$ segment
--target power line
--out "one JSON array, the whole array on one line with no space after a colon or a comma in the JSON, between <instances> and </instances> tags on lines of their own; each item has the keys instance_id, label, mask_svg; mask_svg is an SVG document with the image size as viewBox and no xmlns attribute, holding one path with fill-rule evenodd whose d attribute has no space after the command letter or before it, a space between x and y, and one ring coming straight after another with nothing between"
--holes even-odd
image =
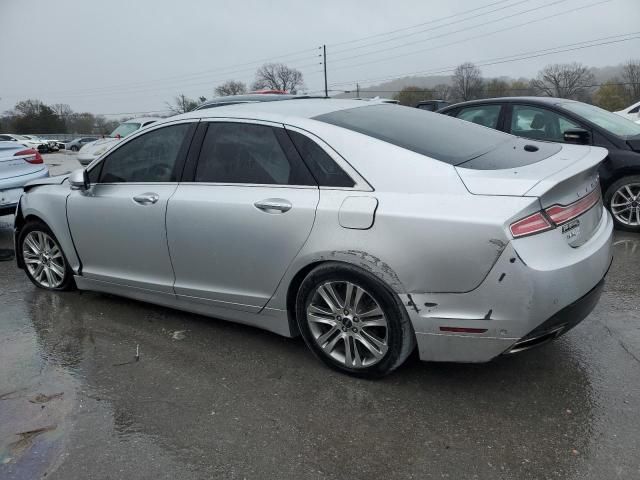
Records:
<instances>
[{"instance_id":1,"label":"power line","mask_svg":"<svg viewBox=\"0 0 640 480\"><path fill-rule=\"evenodd\" d=\"M473 36L452 42L428 48L381 58L355 64L343 65L331 68L337 70L348 68L352 68L372 64L377 64L383 61L392 60L417 54L440 49L493 35L536 23L551 18L585 9L612 1L610 0L602 0L586 5L556 13L536 19L521 23L515 25Z\"/></svg>"},{"instance_id":2,"label":"power line","mask_svg":"<svg viewBox=\"0 0 640 480\"><path fill-rule=\"evenodd\" d=\"M444 32L440 34L432 36L422 39L380 49L370 52L366 52L355 55L333 59L333 53L331 57L332 61L339 62L360 58L364 56L373 55L402 48L413 45L422 43L473 29L482 27L516 17L558 4L566 2L568 0L555 0L551 2L543 5L488 21L449 32ZM610 0L602 0L602 3L612 1Z\"/></svg>"},{"instance_id":3,"label":"power line","mask_svg":"<svg viewBox=\"0 0 640 480\"><path fill-rule=\"evenodd\" d=\"M623 42L640 38L640 31L613 36L604 37L572 44L568 44L546 49L534 51L524 52L507 56L478 61L472 61L478 66L488 66L497 64L506 63L571 51L580 50L593 47ZM362 79L348 81L329 84L332 87L343 85L351 85L357 82L364 83L389 80L407 76L418 75L453 72L457 66L451 66L433 70L419 71L397 74L390 76L380 77L362 80ZM636 35L631 37L614 40L609 39L630 35ZM592 45L582 45L590 43Z\"/></svg>"}]
</instances>

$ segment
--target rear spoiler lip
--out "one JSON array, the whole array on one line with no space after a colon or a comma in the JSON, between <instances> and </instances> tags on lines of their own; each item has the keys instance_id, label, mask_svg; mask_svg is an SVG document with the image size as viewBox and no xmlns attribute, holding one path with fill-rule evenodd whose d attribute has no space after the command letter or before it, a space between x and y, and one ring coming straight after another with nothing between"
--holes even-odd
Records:
<instances>
[{"instance_id":1,"label":"rear spoiler lip","mask_svg":"<svg viewBox=\"0 0 640 480\"><path fill-rule=\"evenodd\" d=\"M530 196L541 197L558 183L558 176L565 178L576 175L599 165L608 155L608 150L600 147L589 147L589 152L578 161L574 162L559 170L541 179L532 187L523 194L523 196ZM591 190L584 193L589 194Z\"/></svg>"}]
</instances>

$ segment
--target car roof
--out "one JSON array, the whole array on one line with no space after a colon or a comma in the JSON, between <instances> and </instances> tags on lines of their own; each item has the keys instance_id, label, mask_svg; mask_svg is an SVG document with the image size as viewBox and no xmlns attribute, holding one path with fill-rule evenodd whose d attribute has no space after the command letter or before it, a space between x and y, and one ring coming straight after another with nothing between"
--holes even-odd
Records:
<instances>
[{"instance_id":1,"label":"car roof","mask_svg":"<svg viewBox=\"0 0 640 480\"><path fill-rule=\"evenodd\" d=\"M306 99L251 103L240 103L222 106L216 108L197 110L167 118L166 121L195 118L234 118L257 119L278 122L285 122L287 118L310 118L340 110L344 110L352 108L365 108L372 103L346 99L310 98Z\"/></svg>"},{"instance_id":2,"label":"car roof","mask_svg":"<svg viewBox=\"0 0 640 480\"><path fill-rule=\"evenodd\" d=\"M515 103L522 102L539 104L544 105L556 105L560 103L580 103L576 101L568 99L552 97L518 96L520 97L501 97L481 99L457 103L443 108L442 111L449 110L463 106L467 106L477 104L502 103Z\"/></svg>"},{"instance_id":3,"label":"car roof","mask_svg":"<svg viewBox=\"0 0 640 480\"><path fill-rule=\"evenodd\" d=\"M194 110L203 109L212 106L238 103L261 102L281 101L285 100L294 99L319 98L321 97L316 97L304 95L285 94L271 93L256 93L252 94L245 94L222 96L213 98L205 101L196 107Z\"/></svg>"}]
</instances>

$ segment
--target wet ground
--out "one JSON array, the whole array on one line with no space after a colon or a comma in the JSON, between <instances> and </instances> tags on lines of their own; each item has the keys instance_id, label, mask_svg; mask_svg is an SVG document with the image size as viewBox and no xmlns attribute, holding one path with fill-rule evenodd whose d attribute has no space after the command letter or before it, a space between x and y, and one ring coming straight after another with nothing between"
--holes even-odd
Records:
<instances>
[{"instance_id":1,"label":"wet ground","mask_svg":"<svg viewBox=\"0 0 640 480\"><path fill-rule=\"evenodd\" d=\"M378 479L389 478L444 479L640 479L640 235L616 234L615 258L600 305L586 320L562 339L535 350L482 365L426 364L414 358L389 377L378 381L358 380L330 371L317 362L299 339L286 339L263 331L102 294L90 293L49 293L35 288L12 262L0 263L0 479L110 479L213 478ZM74 157L61 154L46 157L58 172L76 168ZM11 246L10 217L0 217L0 248ZM134 360L138 344L140 360Z\"/></svg>"}]
</instances>

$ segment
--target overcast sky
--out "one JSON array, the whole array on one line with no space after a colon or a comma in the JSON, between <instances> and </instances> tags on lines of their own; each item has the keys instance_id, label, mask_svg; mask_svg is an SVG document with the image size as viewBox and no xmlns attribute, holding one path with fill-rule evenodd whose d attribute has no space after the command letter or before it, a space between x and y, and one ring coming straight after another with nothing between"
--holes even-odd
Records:
<instances>
[{"instance_id":1,"label":"overcast sky","mask_svg":"<svg viewBox=\"0 0 640 480\"><path fill-rule=\"evenodd\" d=\"M448 68L468 60L479 63L523 53L538 54L543 50L598 39L632 33L640 37L640 0L328 0L320 1L195 0L0 0L0 112L11 108L19 99L36 98L48 103L67 103L76 111L111 114L167 110L164 103L177 94L212 97L214 87L229 78L251 83L256 68L266 60L284 62L303 71L307 91L320 91L324 86L318 46L326 43L329 84L332 89L353 89L357 80L363 85L377 84L379 79L417 72L449 73ZM640 55L640 38L617 43L482 67L484 76L533 76L545 64L578 61L591 66L614 65Z\"/></svg>"}]
</instances>

